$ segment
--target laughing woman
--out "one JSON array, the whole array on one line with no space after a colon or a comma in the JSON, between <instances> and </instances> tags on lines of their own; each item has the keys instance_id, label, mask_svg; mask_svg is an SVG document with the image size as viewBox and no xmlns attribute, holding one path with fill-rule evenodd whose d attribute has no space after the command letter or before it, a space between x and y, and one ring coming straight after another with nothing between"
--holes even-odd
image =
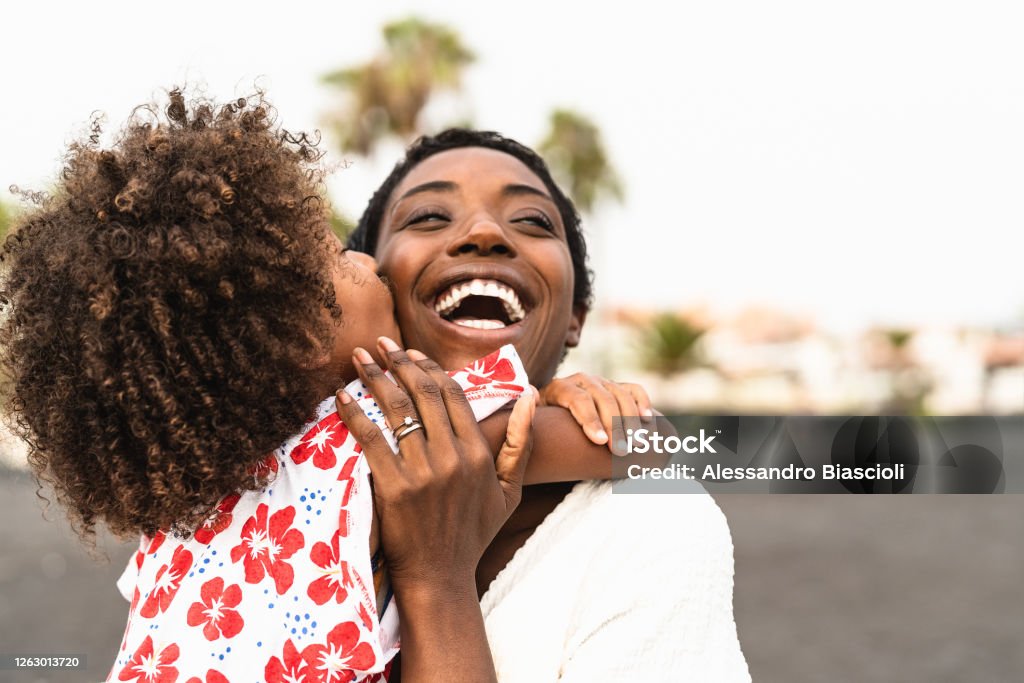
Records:
<instances>
[{"instance_id":1,"label":"laughing woman","mask_svg":"<svg viewBox=\"0 0 1024 683\"><path fill-rule=\"evenodd\" d=\"M750 681L732 614L733 564L731 536L724 516L709 495L613 495L609 482L587 482L526 487L521 504L484 554L476 573L481 605L498 678L505 683L624 681ZM637 388L583 376L552 380L566 350L578 344L591 297L591 282L579 218L571 202L554 183L543 160L530 149L494 133L452 130L414 143L371 199L348 246L375 255L393 287L397 316L407 342L448 367L459 367L506 344L514 344L532 379L549 402L579 406L581 423L589 422L583 412L595 405L588 436L604 444L612 415L638 416ZM574 460L574 448L563 444L563 458Z\"/></svg>"}]
</instances>

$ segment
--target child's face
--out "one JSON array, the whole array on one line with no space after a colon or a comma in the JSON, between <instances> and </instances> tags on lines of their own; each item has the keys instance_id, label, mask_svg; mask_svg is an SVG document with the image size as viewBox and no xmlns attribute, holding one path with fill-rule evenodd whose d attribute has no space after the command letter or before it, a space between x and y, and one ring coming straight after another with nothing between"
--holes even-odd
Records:
<instances>
[{"instance_id":1,"label":"child's face","mask_svg":"<svg viewBox=\"0 0 1024 683\"><path fill-rule=\"evenodd\" d=\"M346 381L354 379L356 375L351 359L353 350L360 346L377 357L377 339L381 336L387 336L401 343L400 333L394 314L394 303L389 289L377 275L377 263L371 256L359 252L343 250L339 241L337 251L332 254L332 277L336 301L341 309L341 325L333 328L334 335L330 356L331 375L339 374Z\"/></svg>"}]
</instances>

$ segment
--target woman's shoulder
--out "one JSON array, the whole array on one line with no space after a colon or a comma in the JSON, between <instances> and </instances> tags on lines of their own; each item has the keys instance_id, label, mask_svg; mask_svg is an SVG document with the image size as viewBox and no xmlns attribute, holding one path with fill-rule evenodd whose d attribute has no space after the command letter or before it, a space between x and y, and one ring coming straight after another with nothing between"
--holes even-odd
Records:
<instances>
[{"instance_id":1,"label":"woman's shoulder","mask_svg":"<svg viewBox=\"0 0 1024 683\"><path fill-rule=\"evenodd\" d=\"M584 595L599 592L616 592L635 600L646 594L656 601L664 599L663 586L682 581L692 589L731 594L734 571L733 544L727 520L712 496L697 484L690 493L627 493L620 489L621 482L582 482L571 492L539 544L571 567L574 562L580 574L572 580ZM633 590L622 593L619 587L626 584L635 585ZM691 591L674 591L679 596Z\"/></svg>"},{"instance_id":2,"label":"woman's shoulder","mask_svg":"<svg viewBox=\"0 0 1024 683\"><path fill-rule=\"evenodd\" d=\"M579 483L563 503L562 516L575 519L576 523L602 527L607 534L622 536L623 540L637 544L649 543L658 537L674 543L699 542L714 543L732 549L732 544L727 519L713 497L698 482L690 482L669 492L655 493L639 491L624 481L593 481Z\"/></svg>"}]
</instances>

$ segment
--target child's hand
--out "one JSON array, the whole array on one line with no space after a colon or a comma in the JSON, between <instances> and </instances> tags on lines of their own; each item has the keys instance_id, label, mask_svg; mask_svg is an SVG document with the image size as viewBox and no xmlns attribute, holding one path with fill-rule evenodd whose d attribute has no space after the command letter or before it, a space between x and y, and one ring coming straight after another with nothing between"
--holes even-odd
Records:
<instances>
[{"instance_id":1,"label":"child's hand","mask_svg":"<svg viewBox=\"0 0 1024 683\"><path fill-rule=\"evenodd\" d=\"M597 376L579 373L563 378L555 378L539 392L543 405L555 405L568 409L591 441L600 445L609 444L609 433L615 437L609 447L615 450L614 446L625 439L624 428L641 422L648 423L654 416L649 396L641 386L631 383L617 383ZM612 418L617 416L623 418L614 426Z\"/></svg>"}]
</instances>

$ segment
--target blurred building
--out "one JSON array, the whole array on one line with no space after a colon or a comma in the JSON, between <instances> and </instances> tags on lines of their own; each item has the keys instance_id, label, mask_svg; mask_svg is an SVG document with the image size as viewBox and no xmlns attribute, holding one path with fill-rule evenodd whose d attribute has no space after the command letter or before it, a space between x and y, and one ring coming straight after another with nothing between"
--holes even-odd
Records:
<instances>
[{"instance_id":1,"label":"blurred building","mask_svg":"<svg viewBox=\"0 0 1024 683\"><path fill-rule=\"evenodd\" d=\"M580 350L570 355L562 372L586 371L644 385L662 410L733 413L875 414L894 413L947 415L1024 413L1024 328L982 329L959 327L875 328L841 334L819 328L811 318L764 307L752 307L728 317L715 317L706 307L672 312L617 308L588 320ZM681 329L698 337L688 351L673 349L660 338L653 341L657 353L684 354L688 357L675 363L678 371L665 371L673 363L652 363L651 326L664 325L665 315L676 318Z\"/></svg>"}]
</instances>

